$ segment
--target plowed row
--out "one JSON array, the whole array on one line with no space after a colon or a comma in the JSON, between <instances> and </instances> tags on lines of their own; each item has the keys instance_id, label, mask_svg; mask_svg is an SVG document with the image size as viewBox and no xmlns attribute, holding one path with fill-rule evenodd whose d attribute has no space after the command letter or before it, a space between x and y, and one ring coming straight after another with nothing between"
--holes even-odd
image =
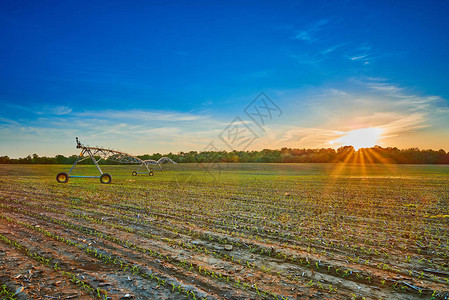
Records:
<instances>
[{"instance_id":1,"label":"plowed row","mask_svg":"<svg viewBox=\"0 0 449 300\"><path fill-rule=\"evenodd\" d=\"M427 166L388 167L380 165L365 166L301 165L236 165L214 173L204 171L194 165L179 165L153 177L132 177L124 166L109 166L114 182L108 185L101 184L94 179L72 179L66 184L57 184L54 175L68 166L0 166L0 281L19 298L46 299L128 299L393 299L447 299L449 295L449 219L448 168ZM90 166L81 166L81 171L91 172Z\"/></svg>"}]
</instances>

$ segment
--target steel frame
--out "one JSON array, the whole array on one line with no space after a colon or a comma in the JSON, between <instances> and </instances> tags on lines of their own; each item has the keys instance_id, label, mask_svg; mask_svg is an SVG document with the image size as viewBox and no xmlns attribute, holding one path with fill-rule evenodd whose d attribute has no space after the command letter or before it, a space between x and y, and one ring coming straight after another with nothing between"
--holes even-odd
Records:
<instances>
[{"instance_id":1,"label":"steel frame","mask_svg":"<svg viewBox=\"0 0 449 300\"><path fill-rule=\"evenodd\" d=\"M76 136L76 149L82 149L75 162L68 173L62 172L57 175L57 182L67 182L69 178L99 178L102 183L108 183L111 181L111 177L108 173L103 173L98 163L102 160L111 159L122 163L139 164L138 169L132 173L134 176L138 174L148 174L152 177L154 174L153 169L148 166L154 164L158 165L161 171L163 171L161 164L167 162L176 163L169 158L163 157L157 161L151 160L144 160L129 154L115 150L102 148L85 146L79 140ZM70 175L78 163L89 158L93 161L100 174L99 176ZM109 177L107 182L102 181L104 176ZM139 170L143 167L148 171L146 173ZM101 157L97 160L94 156Z\"/></svg>"},{"instance_id":2,"label":"steel frame","mask_svg":"<svg viewBox=\"0 0 449 300\"><path fill-rule=\"evenodd\" d=\"M144 166L147 168L148 171L148 166L151 165L156 165L159 167L160 171L164 171L162 165L162 164L167 163L177 164L174 161L167 157L162 157L157 161L151 159L142 161L141 162L139 166L135 172L137 173L135 174L144 174L147 172L139 172L140 168Z\"/></svg>"}]
</instances>

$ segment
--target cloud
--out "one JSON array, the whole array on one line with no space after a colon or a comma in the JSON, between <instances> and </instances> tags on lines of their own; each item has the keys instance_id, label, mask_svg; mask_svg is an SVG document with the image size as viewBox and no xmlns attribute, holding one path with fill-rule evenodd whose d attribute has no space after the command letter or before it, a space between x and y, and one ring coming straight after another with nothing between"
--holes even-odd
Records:
<instances>
[{"instance_id":1,"label":"cloud","mask_svg":"<svg viewBox=\"0 0 449 300\"><path fill-rule=\"evenodd\" d=\"M322 62L331 57L348 60L355 63L360 63L364 65L368 65L377 58L391 54L385 53L375 56L375 49L373 44L366 42L355 42L352 40L342 40L339 35L335 33L335 26L330 26L331 20L333 25L339 22L339 20L333 19L322 19L311 24L299 31L290 39L303 41L309 43L308 47L302 47L301 52L297 53L289 54L289 56L295 58L300 64L314 64Z\"/></svg>"},{"instance_id":2,"label":"cloud","mask_svg":"<svg viewBox=\"0 0 449 300\"><path fill-rule=\"evenodd\" d=\"M63 115L68 114L72 112L71 108L67 106L43 105L27 106L25 106L8 103L1 103L4 107L17 111L21 111L33 114L44 115Z\"/></svg>"},{"instance_id":3,"label":"cloud","mask_svg":"<svg viewBox=\"0 0 449 300\"><path fill-rule=\"evenodd\" d=\"M296 35L291 38L293 39L305 41L310 43L314 42L318 40L317 36L316 36L318 32L322 31L329 22L329 20L325 19L323 19L318 21L311 24L304 29L299 31Z\"/></svg>"},{"instance_id":4,"label":"cloud","mask_svg":"<svg viewBox=\"0 0 449 300\"><path fill-rule=\"evenodd\" d=\"M146 121L162 121L173 122L194 121L206 118L205 116L186 113L172 112L160 111L138 110L128 110L124 111L114 110L106 110L102 111L87 111L76 114L76 116L83 117L95 118L108 119L127 120Z\"/></svg>"},{"instance_id":5,"label":"cloud","mask_svg":"<svg viewBox=\"0 0 449 300\"><path fill-rule=\"evenodd\" d=\"M286 113L281 125L272 125L267 130L267 134L254 143L253 148L293 147L306 148L336 147L340 146L336 141L353 131L364 133L363 129L372 128L376 133L376 138L380 146L427 147L434 147L435 144L427 145L425 136L430 132L444 131L448 124L440 121L449 119L449 112L444 104L445 100L438 96L421 95L381 78L350 79L347 83L339 85L347 88L314 88L307 90L287 90L275 92L273 97L283 97L282 103L289 103L289 107L283 109ZM449 150L449 144L442 138L437 148L445 147ZM435 121L436 117L440 122Z\"/></svg>"},{"instance_id":6,"label":"cloud","mask_svg":"<svg viewBox=\"0 0 449 300\"><path fill-rule=\"evenodd\" d=\"M331 46L330 46L322 50L310 52L304 52L300 54L293 54L289 56L293 58L299 63L302 64L313 64L320 63L333 57L334 57L344 50L348 43L342 43Z\"/></svg>"},{"instance_id":7,"label":"cloud","mask_svg":"<svg viewBox=\"0 0 449 300\"><path fill-rule=\"evenodd\" d=\"M7 118L0 118L0 139L5 142L0 146L0 155L7 155L15 157L22 157L32 153L38 153L39 149L44 152L39 155L73 154L74 144L74 139L77 135L85 144L93 146L101 146L123 150L121 151L137 154L160 152L171 152L191 150L201 150L224 129L224 122L204 114L199 114L170 111L129 110L125 111L114 110L75 112L71 112L63 107L48 107L45 111L53 113L45 113L41 110L38 118L24 118L14 121Z\"/></svg>"},{"instance_id":8,"label":"cloud","mask_svg":"<svg viewBox=\"0 0 449 300\"><path fill-rule=\"evenodd\" d=\"M19 125L19 123L18 122L7 118L1 117L0 118L0 123L6 124L9 125Z\"/></svg>"},{"instance_id":9,"label":"cloud","mask_svg":"<svg viewBox=\"0 0 449 300\"><path fill-rule=\"evenodd\" d=\"M323 55L323 56L337 51L338 50L340 50L345 47L349 43L339 43L341 44L334 45L325 49L319 52Z\"/></svg>"},{"instance_id":10,"label":"cloud","mask_svg":"<svg viewBox=\"0 0 449 300\"><path fill-rule=\"evenodd\" d=\"M373 49L373 45L369 44L366 43L361 45L353 47L353 49L348 50L349 54L345 55L348 59L354 62L360 62L366 65L370 64L371 62L374 58L372 53Z\"/></svg>"},{"instance_id":11,"label":"cloud","mask_svg":"<svg viewBox=\"0 0 449 300\"><path fill-rule=\"evenodd\" d=\"M404 88L398 86L384 81L359 81L359 91L336 96L337 101L329 103L321 107L327 107L341 117L329 121L329 125L342 127L344 131L370 127L377 127L382 128L385 135L393 136L425 128L430 126L429 121L434 114L434 109L438 107L443 98L436 96L428 96L418 95L408 91Z\"/></svg>"},{"instance_id":12,"label":"cloud","mask_svg":"<svg viewBox=\"0 0 449 300\"><path fill-rule=\"evenodd\" d=\"M271 90L267 92L285 112L282 117L266 126L264 133L258 132L259 137L248 149L278 148L287 147L309 148L338 147L332 142L352 131L365 128L380 128L382 132L379 136L380 146L430 147L445 148L449 150L449 143L443 138L433 144L425 144L425 133L447 132L447 123L449 112L442 97L431 95L423 95L382 78L356 78L329 87L301 88L289 90ZM85 144L111 147L134 154L202 150L213 140L219 148L228 149L223 145L219 145L219 135L233 119L221 114L213 115L202 113L134 109L122 111L118 110L94 110L78 112L63 106L48 106L45 114L28 114L29 116L12 120L8 116L0 117L0 155L22 157L32 153L37 153L41 155L74 154L74 137L79 136ZM243 122L254 129L254 124L243 116ZM17 111L25 108L17 107Z\"/></svg>"},{"instance_id":13,"label":"cloud","mask_svg":"<svg viewBox=\"0 0 449 300\"><path fill-rule=\"evenodd\" d=\"M366 55L362 55L358 56L350 57L351 60L361 60L362 58L362 60L366 58L368 56Z\"/></svg>"},{"instance_id":14,"label":"cloud","mask_svg":"<svg viewBox=\"0 0 449 300\"><path fill-rule=\"evenodd\" d=\"M60 115L64 115L68 114L72 112L72 109L66 106L45 106L35 112L38 114L47 114Z\"/></svg>"},{"instance_id":15,"label":"cloud","mask_svg":"<svg viewBox=\"0 0 449 300\"><path fill-rule=\"evenodd\" d=\"M419 113L427 113L432 109L437 107L445 101L442 97L438 96L425 96L417 95L407 91L403 88L393 84L387 82L377 81L372 82L367 82L366 85L368 88L374 91L376 95L384 97L390 100L390 104L397 107L403 107L407 111L411 111Z\"/></svg>"},{"instance_id":16,"label":"cloud","mask_svg":"<svg viewBox=\"0 0 449 300\"><path fill-rule=\"evenodd\" d=\"M372 128L379 145L383 146L445 148L449 150L449 144L443 137L440 143L428 144L426 135L430 131L434 132L447 130L447 121L449 113L444 99L439 96L420 94L412 90L393 83L384 78L366 78L351 79L334 87L269 91L270 96L276 100L286 113L276 124L271 124L265 128L265 133L248 148L253 149L292 147L305 148L339 147L338 143L332 142L354 131L364 133L363 129ZM434 121L436 117L443 122L438 123Z\"/></svg>"},{"instance_id":17,"label":"cloud","mask_svg":"<svg viewBox=\"0 0 449 300\"><path fill-rule=\"evenodd\" d=\"M285 132L279 140L279 143L285 147L294 147L291 145L300 145L304 147L311 148L316 148L329 147L328 141L334 139L340 135L337 131L331 129L316 127L293 127Z\"/></svg>"},{"instance_id":18,"label":"cloud","mask_svg":"<svg viewBox=\"0 0 449 300\"><path fill-rule=\"evenodd\" d=\"M426 117L422 114L417 113L409 115L403 115L397 114L394 121L389 122L384 125L381 125L378 127L384 129L384 138L397 136L404 133L409 132L415 131L419 129L425 128L431 126L428 124L426 124Z\"/></svg>"}]
</instances>

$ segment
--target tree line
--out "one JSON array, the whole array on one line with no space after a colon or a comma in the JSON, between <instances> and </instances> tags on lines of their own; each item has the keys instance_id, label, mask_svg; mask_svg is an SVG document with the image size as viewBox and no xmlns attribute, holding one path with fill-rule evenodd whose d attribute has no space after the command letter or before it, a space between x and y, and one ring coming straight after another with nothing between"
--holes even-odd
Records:
<instances>
[{"instance_id":1,"label":"tree line","mask_svg":"<svg viewBox=\"0 0 449 300\"><path fill-rule=\"evenodd\" d=\"M378 146L356 150L351 146L346 146L335 149L329 148L315 149L307 149L285 148L278 150L274 150L266 149L258 151L210 151L200 152L196 151L184 152L180 152L176 154L170 153L163 155L159 153L136 156L143 160L152 159L157 160L163 156L166 156L179 163L232 163L236 162L245 163L322 163L339 162L362 163L385 163L408 164L449 164L449 153L442 150L421 150L417 148L401 149L394 147L389 147L385 148ZM54 157L41 157L35 154L22 158L14 159L7 156L0 156L0 164L73 164L78 156L75 155L69 156L57 155ZM99 164L119 164L115 160L101 160ZM92 164L91 159L86 159L80 164Z\"/></svg>"}]
</instances>

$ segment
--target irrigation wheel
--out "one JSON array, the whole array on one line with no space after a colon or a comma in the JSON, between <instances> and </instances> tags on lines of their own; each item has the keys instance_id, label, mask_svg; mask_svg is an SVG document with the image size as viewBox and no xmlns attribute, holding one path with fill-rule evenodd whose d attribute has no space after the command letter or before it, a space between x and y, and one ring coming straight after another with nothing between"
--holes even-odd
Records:
<instances>
[{"instance_id":1,"label":"irrigation wheel","mask_svg":"<svg viewBox=\"0 0 449 300\"><path fill-rule=\"evenodd\" d=\"M152 170L149 172L149 176L154 176L154 172Z\"/></svg>"},{"instance_id":2,"label":"irrigation wheel","mask_svg":"<svg viewBox=\"0 0 449 300\"><path fill-rule=\"evenodd\" d=\"M58 183L67 183L69 179L69 178L68 174L65 172L59 172L61 173L57 174L56 179Z\"/></svg>"},{"instance_id":3,"label":"irrigation wheel","mask_svg":"<svg viewBox=\"0 0 449 300\"><path fill-rule=\"evenodd\" d=\"M133 171L132 174L132 176L137 176L137 172L135 171Z\"/></svg>"},{"instance_id":4,"label":"irrigation wheel","mask_svg":"<svg viewBox=\"0 0 449 300\"><path fill-rule=\"evenodd\" d=\"M104 184L108 184L111 183L112 180L111 175L107 174L109 173L105 173L101 175L100 178L100 182Z\"/></svg>"}]
</instances>

